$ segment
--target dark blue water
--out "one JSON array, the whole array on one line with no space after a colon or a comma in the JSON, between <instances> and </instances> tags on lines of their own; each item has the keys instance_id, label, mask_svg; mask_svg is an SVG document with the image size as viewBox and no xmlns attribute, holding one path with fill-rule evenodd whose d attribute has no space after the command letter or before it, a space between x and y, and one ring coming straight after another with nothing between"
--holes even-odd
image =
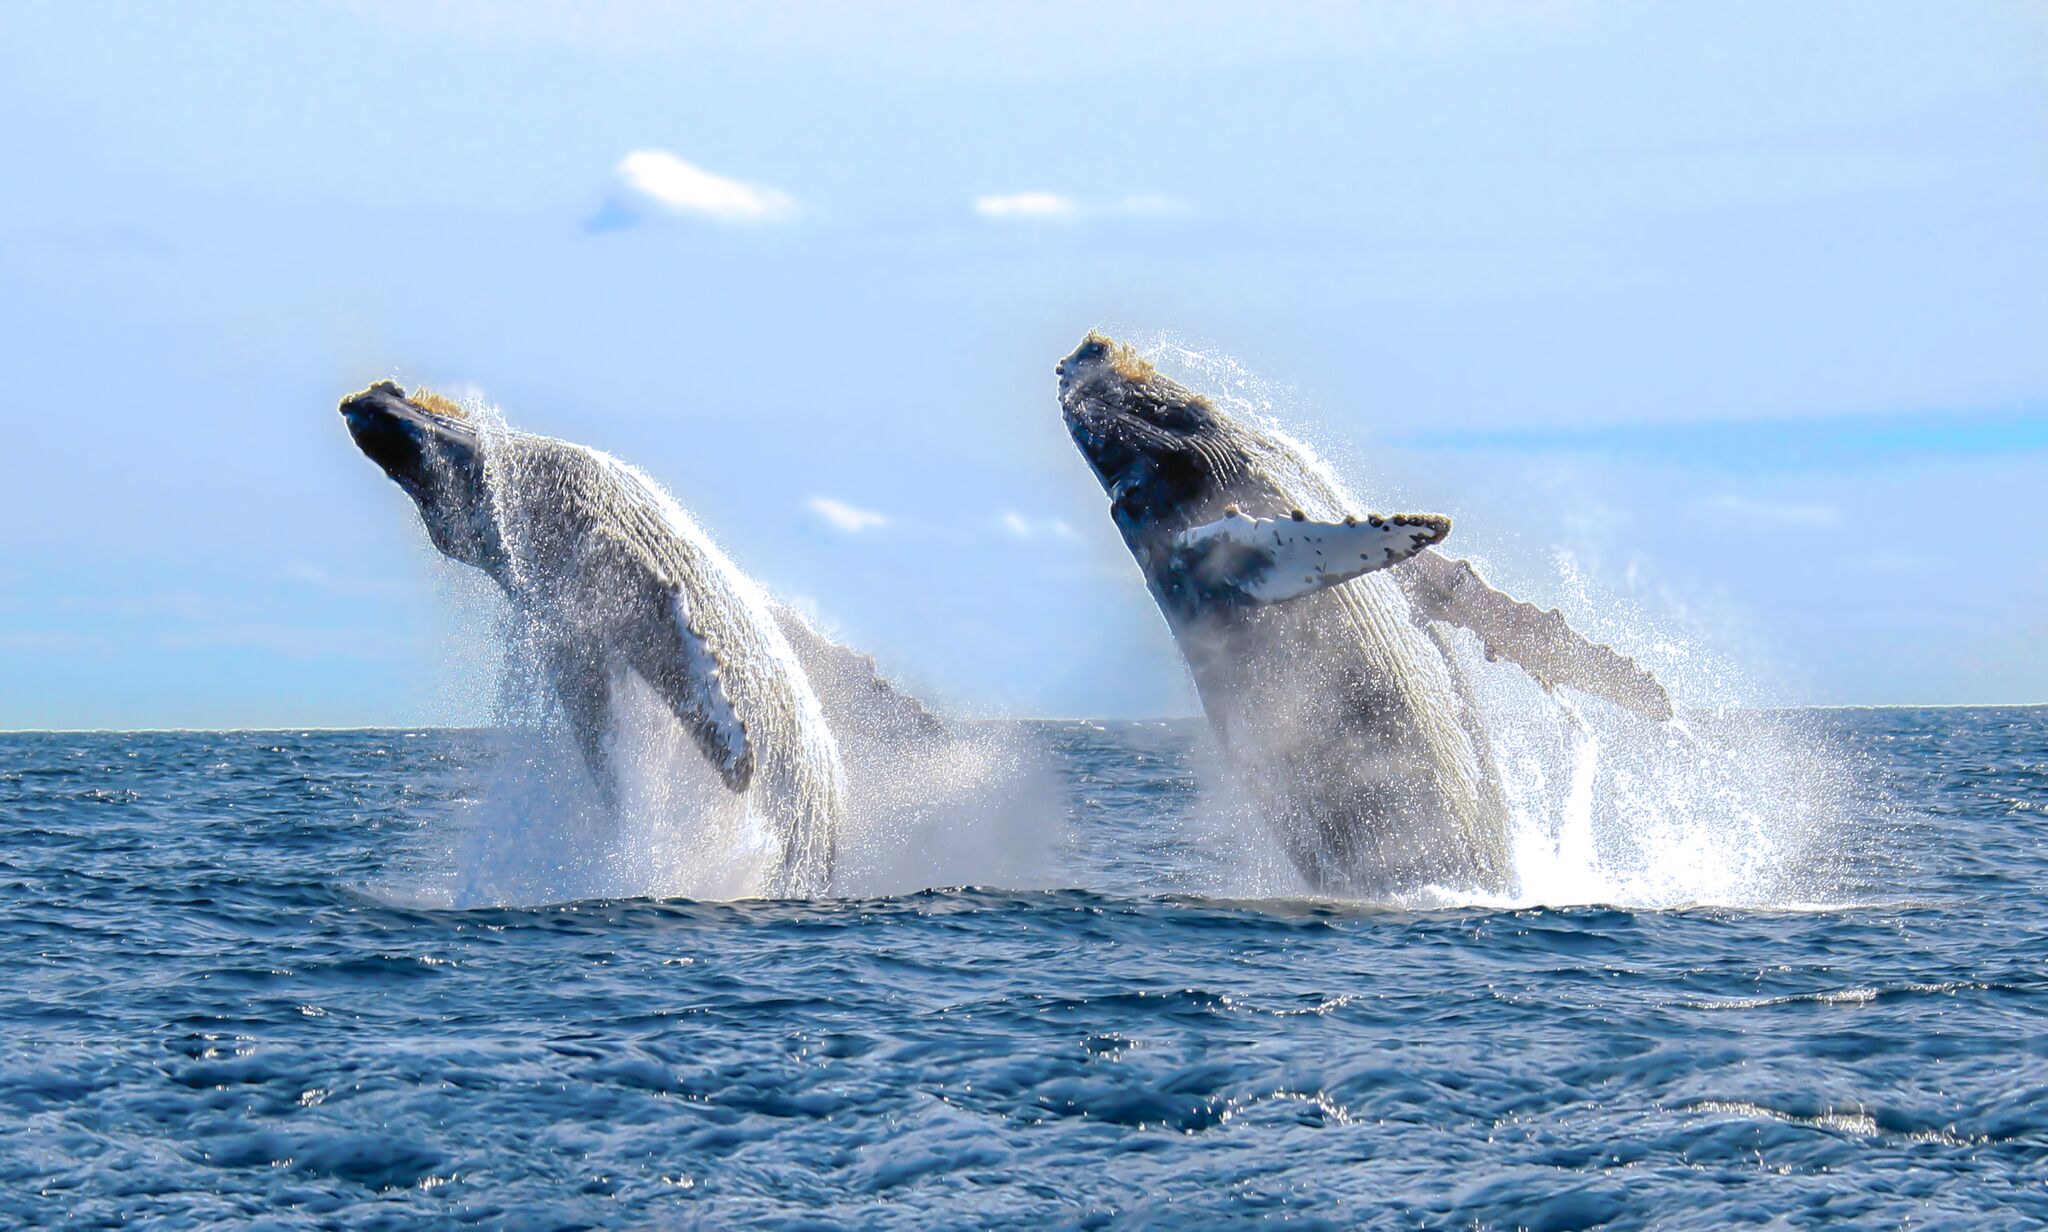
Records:
<instances>
[{"instance_id":1,"label":"dark blue water","mask_svg":"<svg viewBox=\"0 0 2048 1232\"><path fill-rule=\"evenodd\" d=\"M408 910L380 890L446 846L429 841L500 768L501 744L480 733L132 734L0 736L0 1224L48 1227L1193 1227L1265 1222L1303 1227L2031 1227L2048 1220L2048 710L1871 711L1820 716L1830 741L1896 802L1839 835L1837 905L1795 910L1553 908L1402 911L1280 900L1229 903L1172 894L1182 818L1197 804L1188 726L1042 726L1064 794L1045 808L1070 890L953 889L824 904L610 901L532 909Z\"/></svg>"}]
</instances>

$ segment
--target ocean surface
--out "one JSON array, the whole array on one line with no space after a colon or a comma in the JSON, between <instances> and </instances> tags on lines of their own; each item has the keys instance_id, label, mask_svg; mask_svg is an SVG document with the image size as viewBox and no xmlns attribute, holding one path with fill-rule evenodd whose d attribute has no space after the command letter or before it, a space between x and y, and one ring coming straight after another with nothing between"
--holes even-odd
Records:
<instances>
[{"instance_id":1,"label":"ocean surface","mask_svg":"<svg viewBox=\"0 0 2048 1232\"><path fill-rule=\"evenodd\" d=\"M1713 904L1672 901L1406 907L1214 894L1219 832L1202 810L1202 731L1192 723L1019 725L1044 757L1053 789L1011 821L1044 847L1032 876L838 901L717 903L648 898L517 906L421 907L519 752L517 738L487 730L0 735L0 1225L49 1228L1290 1227L2041 1227L2048 1206L2048 709L1833 711L1797 716L1804 747L1860 786L1779 891ZM1680 875L1708 855L1680 843L1647 858Z\"/></svg>"}]
</instances>

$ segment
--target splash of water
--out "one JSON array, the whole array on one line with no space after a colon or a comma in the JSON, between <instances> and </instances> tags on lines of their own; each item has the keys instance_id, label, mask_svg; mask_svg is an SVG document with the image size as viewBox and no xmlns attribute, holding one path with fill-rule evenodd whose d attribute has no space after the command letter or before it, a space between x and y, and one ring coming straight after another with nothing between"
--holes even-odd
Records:
<instances>
[{"instance_id":1,"label":"splash of water","mask_svg":"<svg viewBox=\"0 0 2048 1232\"><path fill-rule=\"evenodd\" d=\"M1639 604L1605 592L1566 554L1552 561L1572 624L1656 668L1686 717L1653 726L1604 702L1547 692L1515 666L1487 661L1477 639L1461 630L1436 640L1476 722L1509 812L1516 892L1496 900L1456 887L1433 887L1408 906L1607 903L1651 908L1710 903L1754 908L1811 905L1839 897L1835 850L1859 784L1836 753L1795 716L1742 707L1741 674ZM447 840L445 876L413 896L457 905L526 904L627 896L729 898L758 894L775 848L773 816L726 790L653 693L628 678L615 693L613 763L621 777L617 808L600 800L557 718L532 629L502 600L467 586L459 593L485 609L469 626L499 650L496 771L463 809L463 828ZM908 740L869 738L881 726L857 714L823 716L849 793L833 894L872 896L938 885L1059 885L1057 822L1066 813L1035 749L1016 727L988 723ZM1205 854L1177 877L1182 889L1234 898L1298 897L1302 885L1253 803L1217 765L1204 768L1205 795L1184 839ZM1368 509L1323 457L1275 420L1289 398L1230 358L1157 338L1140 349L1296 450L1306 466L1353 508ZM655 495L667 522L722 564L738 601L766 611L771 602L654 482L612 461ZM486 433L505 431L495 411L475 400L470 412Z\"/></svg>"},{"instance_id":2,"label":"splash of water","mask_svg":"<svg viewBox=\"0 0 2048 1232\"><path fill-rule=\"evenodd\" d=\"M472 626L499 647L498 689L491 716L499 747L495 768L478 797L464 802L461 827L448 841L440 880L401 891L408 899L464 906L628 897L744 898L769 892L783 856L781 825L793 802L756 782L746 793L730 792L654 691L628 672L613 678L608 752L616 789L610 801L601 797L558 713L537 623L494 595ZM969 730L941 725L907 732L865 709L860 696L838 696L830 716L778 620L778 609L659 484L628 464L585 447L550 442L591 455L709 565L697 601L738 606L765 641L772 668L791 682L802 771L831 785L837 809L838 864L830 888L834 894L874 894L994 878L1009 886L1042 882L1055 836L1042 824L1028 824L1048 794L1035 752L1013 732L990 727ZM483 440L487 480L501 533L519 536L520 451L502 447L514 435L496 409L472 395L465 405ZM531 554L514 551L511 557L526 569Z\"/></svg>"},{"instance_id":3,"label":"splash of water","mask_svg":"<svg viewBox=\"0 0 2048 1232\"><path fill-rule=\"evenodd\" d=\"M1547 691L1515 665L1488 661L1478 638L1464 630L1441 630L1436 639L1508 808L1515 893L1498 900L1455 886L1430 887L1415 904L1553 905L1602 903L1656 908L1700 904L1760 907L1818 903L1840 894L1839 852L1851 801L1863 792L1845 758L1798 716L1743 706L1742 673L1637 603L1600 593L1568 553L1554 558L1568 622L1655 669L1684 717L1654 725L1603 701ZM1304 468L1302 491L1327 486L1346 508L1309 512L1324 517L1388 506L1359 498L1323 455L1276 418L1290 396L1227 355L1198 348L1172 335L1152 335L1136 343L1147 357L1292 450L1261 463ZM1206 826L1231 835L1248 853L1224 892L1266 894L1283 872L1268 853L1252 858L1258 819L1250 816L1224 772Z\"/></svg>"}]
</instances>

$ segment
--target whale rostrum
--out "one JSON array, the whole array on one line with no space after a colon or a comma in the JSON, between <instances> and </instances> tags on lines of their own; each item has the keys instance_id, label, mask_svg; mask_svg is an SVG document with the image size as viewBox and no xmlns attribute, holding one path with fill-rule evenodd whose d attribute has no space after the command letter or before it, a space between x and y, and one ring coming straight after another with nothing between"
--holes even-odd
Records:
<instances>
[{"instance_id":1,"label":"whale rostrum","mask_svg":"<svg viewBox=\"0 0 2048 1232\"><path fill-rule=\"evenodd\" d=\"M785 895L818 895L829 887L846 790L836 742L804 664L848 678L834 685L843 693L860 688L858 658L830 644L791 613L777 610L658 488L632 468L594 450L543 436L477 424L445 399L407 392L387 380L343 400L340 409L358 446L413 498L431 540L445 555L484 570L498 583L521 618L584 761L607 801L616 802L619 787L609 751L616 686L626 672L640 678L672 713L728 790L741 795L779 830L782 858L765 891Z\"/></svg>"},{"instance_id":2,"label":"whale rostrum","mask_svg":"<svg viewBox=\"0 0 2048 1232\"><path fill-rule=\"evenodd\" d=\"M1627 657L1578 635L1557 612L1542 612L1491 587L1469 564L1432 550L1449 535L1450 520L1436 514L1373 514L1350 508L1325 473L1286 437L1237 418L1156 370L1127 346L1092 332L1056 368L1063 422L1110 498L1110 513L1172 633L1238 782L1271 821L1292 863L1317 892L1371 895L1441 885L1501 894L1513 889L1505 808L1467 681L1445 636L1453 626L1476 634L1488 657L1517 663L1545 686L1579 688L1659 721L1671 716L1670 700L1656 680Z\"/></svg>"}]
</instances>

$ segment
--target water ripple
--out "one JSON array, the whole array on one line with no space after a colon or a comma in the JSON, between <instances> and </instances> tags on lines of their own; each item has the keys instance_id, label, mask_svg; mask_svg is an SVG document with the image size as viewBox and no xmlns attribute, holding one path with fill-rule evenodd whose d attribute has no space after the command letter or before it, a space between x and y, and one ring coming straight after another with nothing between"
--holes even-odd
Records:
<instances>
[{"instance_id":1,"label":"water ripple","mask_svg":"<svg viewBox=\"0 0 2048 1232\"><path fill-rule=\"evenodd\" d=\"M1075 791L1038 817L1063 854L1052 888L973 885L819 903L609 900L455 911L406 894L470 809L503 746L489 732L0 736L0 1227L653 1227L1419 1227L2040 1226L2048 1217L2048 938L2039 907L2048 888L2048 711L1942 711L1819 716L1896 786L1893 804L1834 851L1835 903L1684 907L1364 904L1191 893L1218 880L1195 775L1200 733L1187 725L1044 724L1033 731Z\"/></svg>"}]
</instances>

